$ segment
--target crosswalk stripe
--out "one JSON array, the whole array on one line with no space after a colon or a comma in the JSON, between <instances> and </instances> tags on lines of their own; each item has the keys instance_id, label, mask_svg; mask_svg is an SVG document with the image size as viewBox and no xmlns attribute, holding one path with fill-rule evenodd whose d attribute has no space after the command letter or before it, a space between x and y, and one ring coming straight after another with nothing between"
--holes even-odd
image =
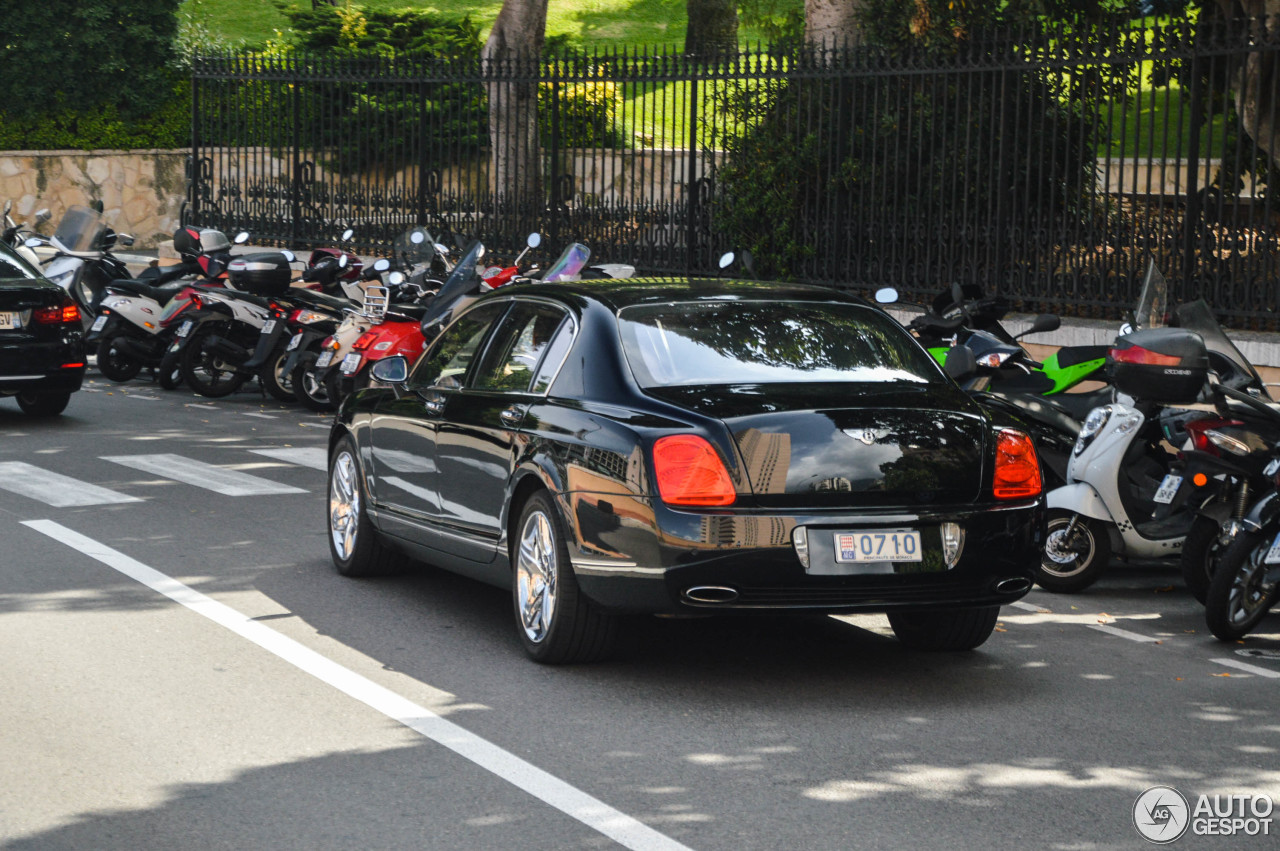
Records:
<instances>
[{"instance_id":1,"label":"crosswalk stripe","mask_svg":"<svg viewBox=\"0 0 1280 851\"><path fill-rule=\"evenodd\" d=\"M140 498L124 494L21 462L0 462L0 488L22 496L31 498L56 507L73 507L140 502Z\"/></svg>"},{"instance_id":2,"label":"crosswalk stripe","mask_svg":"<svg viewBox=\"0 0 1280 851\"><path fill-rule=\"evenodd\" d=\"M306 493L303 489L281 484L241 472L229 470L174 454L155 454L151 455L103 456L102 460L161 476L229 496L245 496L299 493Z\"/></svg>"},{"instance_id":3,"label":"crosswalk stripe","mask_svg":"<svg viewBox=\"0 0 1280 851\"><path fill-rule=\"evenodd\" d=\"M314 447L262 449L249 450L253 453L283 461L300 466L327 471L327 454L323 448Z\"/></svg>"}]
</instances>

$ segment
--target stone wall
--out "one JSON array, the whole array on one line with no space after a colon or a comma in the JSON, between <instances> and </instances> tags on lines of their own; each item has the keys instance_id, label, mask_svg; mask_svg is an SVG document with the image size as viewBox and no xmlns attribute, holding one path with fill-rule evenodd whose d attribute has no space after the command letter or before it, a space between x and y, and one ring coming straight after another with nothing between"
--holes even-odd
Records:
<instances>
[{"instance_id":1,"label":"stone wall","mask_svg":"<svg viewBox=\"0 0 1280 851\"><path fill-rule=\"evenodd\" d=\"M0 152L0 205L6 198L13 201L12 215L16 221L27 220L37 209L48 208L52 214L52 220L41 226L40 233L51 234L67 208L102 200L105 220L117 231L134 235L137 248L152 248L169 239L178 225L186 190L185 171L189 150L144 150L140 151L106 151Z\"/></svg>"}]
</instances>

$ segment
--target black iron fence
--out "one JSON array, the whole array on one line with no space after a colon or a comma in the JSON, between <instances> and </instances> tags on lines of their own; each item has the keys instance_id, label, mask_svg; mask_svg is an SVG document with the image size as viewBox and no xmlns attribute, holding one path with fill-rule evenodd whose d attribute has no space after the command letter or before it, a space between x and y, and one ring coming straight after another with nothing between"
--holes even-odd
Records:
<instances>
[{"instance_id":1,"label":"black iron fence","mask_svg":"<svg viewBox=\"0 0 1280 851\"><path fill-rule=\"evenodd\" d=\"M892 284L911 300L924 300L954 280L979 283L1028 309L1113 317L1133 303L1145 264L1155 258L1183 299L1203 296L1235 326L1270 327L1277 314L1280 221L1269 183L1280 140L1272 125L1280 95L1280 29L1257 22L1172 23L974 34L945 54L892 51L757 51L707 63L672 54L620 51L497 66L403 58L208 56L195 61L190 220L296 246L331 244L348 225L364 251L384 249L406 227L422 223L442 240L477 235L499 254L516 251L530 229L547 234L553 250L570 240L586 242L598 257L657 273L713 272L721 251L751 251L755 273L863 290ZM490 135L490 95L503 85L537 89L537 142L523 166L536 171L533 194L500 186Z\"/></svg>"}]
</instances>

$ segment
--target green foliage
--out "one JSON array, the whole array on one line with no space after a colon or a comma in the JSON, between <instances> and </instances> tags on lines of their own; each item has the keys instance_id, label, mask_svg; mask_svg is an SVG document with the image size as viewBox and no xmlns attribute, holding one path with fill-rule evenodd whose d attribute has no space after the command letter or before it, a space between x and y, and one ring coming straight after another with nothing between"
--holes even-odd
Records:
<instances>
[{"instance_id":1,"label":"green foliage","mask_svg":"<svg viewBox=\"0 0 1280 851\"><path fill-rule=\"evenodd\" d=\"M294 43L300 52L329 54L438 56L452 59L477 58L481 47L480 30L469 16L457 19L420 9L376 10L354 5L310 8L291 7L285 11L294 31Z\"/></svg>"},{"instance_id":2,"label":"green foliage","mask_svg":"<svg viewBox=\"0 0 1280 851\"><path fill-rule=\"evenodd\" d=\"M166 83L167 97L158 109L142 116L125 117L115 105L109 104L83 109L72 109L57 95L44 112L33 116L12 117L0 112L0 150L123 150L184 148L190 145L191 84L188 79L173 74Z\"/></svg>"},{"instance_id":3,"label":"green foliage","mask_svg":"<svg viewBox=\"0 0 1280 851\"><path fill-rule=\"evenodd\" d=\"M0 80L5 80L5 109L11 119L33 118L45 112L50 99L57 101L57 109L93 111L103 115L114 113L126 120L135 119L159 108L170 92L168 66L173 50L179 0L132 0L128 4L113 0L6 0L0 19Z\"/></svg>"},{"instance_id":4,"label":"green foliage","mask_svg":"<svg viewBox=\"0 0 1280 851\"><path fill-rule=\"evenodd\" d=\"M541 87L539 115L540 135L544 145L550 144L553 125L553 108L555 127L558 132L558 145L563 148L580 148L595 147L618 148L623 145L623 134L617 118L619 100L618 85L610 81L596 80L557 84L543 83Z\"/></svg>"}]
</instances>

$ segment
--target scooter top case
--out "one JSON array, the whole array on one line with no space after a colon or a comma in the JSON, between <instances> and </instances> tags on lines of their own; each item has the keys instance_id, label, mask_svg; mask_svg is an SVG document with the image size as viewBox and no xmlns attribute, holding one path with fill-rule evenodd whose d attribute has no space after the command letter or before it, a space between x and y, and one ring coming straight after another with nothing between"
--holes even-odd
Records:
<instances>
[{"instance_id":1,"label":"scooter top case","mask_svg":"<svg viewBox=\"0 0 1280 851\"><path fill-rule=\"evenodd\" d=\"M1135 399L1170 405L1194 403L1206 385L1209 368L1208 351L1200 334L1185 329L1168 327L1136 331L1117 338L1110 351L1110 373L1112 382L1118 391Z\"/></svg>"}]
</instances>

